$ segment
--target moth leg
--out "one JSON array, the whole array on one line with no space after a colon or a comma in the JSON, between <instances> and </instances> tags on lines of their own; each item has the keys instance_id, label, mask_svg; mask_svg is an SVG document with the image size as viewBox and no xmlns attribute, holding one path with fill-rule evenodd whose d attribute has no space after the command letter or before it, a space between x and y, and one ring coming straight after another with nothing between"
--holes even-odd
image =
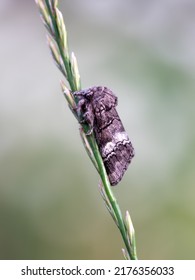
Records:
<instances>
[{"instance_id":1,"label":"moth leg","mask_svg":"<svg viewBox=\"0 0 195 280\"><path fill-rule=\"evenodd\" d=\"M81 98L78 103L77 108L76 110L79 118L79 122L81 125L86 124L88 124L89 128L89 130L84 134L89 135L91 135L93 131L94 117L93 108L91 104L85 98Z\"/></svg>"},{"instance_id":2,"label":"moth leg","mask_svg":"<svg viewBox=\"0 0 195 280\"><path fill-rule=\"evenodd\" d=\"M88 131L84 133L88 136L91 135L93 132L93 127L90 127ZM82 127L82 125L87 123L85 118L84 118L78 122L81 124Z\"/></svg>"},{"instance_id":3,"label":"moth leg","mask_svg":"<svg viewBox=\"0 0 195 280\"><path fill-rule=\"evenodd\" d=\"M93 127L90 127L88 131L84 133L86 134L84 135L90 136L93 132ZM86 123L86 121L87 120L83 119L78 122L82 125Z\"/></svg>"},{"instance_id":4,"label":"moth leg","mask_svg":"<svg viewBox=\"0 0 195 280\"><path fill-rule=\"evenodd\" d=\"M84 118L83 117L85 116L82 116L83 112L83 107L85 107L85 103L86 103L85 99L80 99L77 105L76 110L77 116L78 114L79 122L81 123L85 122Z\"/></svg>"},{"instance_id":5,"label":"moth leg","mask_svg":"<svg viewBox=\"0 0 195 280\"><path fill-rule=\"evenodd\" d=\"M86 123L85 119L84 118L80 120L79 121L79 122L81 125Z\"/></svg>"},{"instance_id":6,"label":"moth leg","mask_svg":"<svg viewBox=\"0 0 195 280\"><path fill-rule=\"evenodd\" d=\"M91 128L84 134L87 136L88 136L92 135L93 131L93 128Z\"/></svg>"},{"instance_id":7,"label":"moth leg","mask_svg":"<svg viewBox=\"0 0 195 280\"><path fill-rule=\"evenodd\" d=\"M85 118L83 119L85 123L87 123L89 125L89 129L85 134L89 136L90 135L93 133L93 128L94 116L91 114L90 109L88 112L87 110L83 116Z\"/></svg>"}]
</instances>

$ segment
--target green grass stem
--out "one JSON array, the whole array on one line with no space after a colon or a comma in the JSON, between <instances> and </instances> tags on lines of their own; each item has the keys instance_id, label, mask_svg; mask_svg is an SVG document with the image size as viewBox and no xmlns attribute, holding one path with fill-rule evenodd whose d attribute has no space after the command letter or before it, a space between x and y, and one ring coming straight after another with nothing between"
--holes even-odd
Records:
<instances>
[{"instance_id":1,"label":"green grass stem","mask_svg":"<svg viewBox=\"0 0 195 280\"><path fill-rule=\"evenodd\" d=\"M122 249L125 259L130 259L134 260L137 259L135 240L135 234L132 222L128 210L126 213L126 219L124 220L118 203L111 187L104 165L93 132L89 136L87 132L91 129L88 124L80 122L80 116L78 116L76 111L77 101L72 92L79 91L81 90L81 82L77 63L75 55L72 53L71 58L69 54L68 47L67 33L62 15L58 8L58 0L35 0L39 8L42 20L49 34L48 43L55 62L69 84L70 91L63 81L61 81L61 86L69 106L74 115L77 119L82 127L81 132L82 139L86 150L92 162L99 173L102 183L100 190L105 203L120 232L125 245L126 249Z\"/></svg>"}]
</instances>

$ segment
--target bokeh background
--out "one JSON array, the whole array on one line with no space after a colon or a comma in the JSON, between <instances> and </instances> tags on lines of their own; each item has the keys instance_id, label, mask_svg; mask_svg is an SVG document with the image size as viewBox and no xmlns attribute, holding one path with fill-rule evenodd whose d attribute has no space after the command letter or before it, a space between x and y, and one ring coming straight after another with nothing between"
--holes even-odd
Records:
<instances>
[{"instance_id":1,"label":"bokeh background","mask_svg":"<svg viewBox=\"0 0 195 280\"><path fill-rule=\"evenodd\" d=\"M95 85L107 85L118 95L119 100L118 111L135 148L136 155L123 180L114 190L123 212L129 209L136 232L138 258L143 259L195 259L195 82L195 2L191 0L93 0L62 0L60 4L68 32L70 49L74 51L78 60L83 88ZM68 108L58 83L62 77L52 60L45 40L45 30L39 16L38 10L33 0L0 0L0 201L0 259L122 259L121 248L123 244L119 233L107 211L98 190L98 176L86 154L79 137L78 124Z\"/></svg>"}]
</instances>

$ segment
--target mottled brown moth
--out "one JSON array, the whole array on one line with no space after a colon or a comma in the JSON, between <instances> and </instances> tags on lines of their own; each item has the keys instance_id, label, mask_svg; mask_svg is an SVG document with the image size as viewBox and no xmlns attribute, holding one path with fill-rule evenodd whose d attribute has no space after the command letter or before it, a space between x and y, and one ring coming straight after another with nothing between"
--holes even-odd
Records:
<instances>
[{"instance_id":1,"label":"mottled brown moth","mask_svg":"<svg viewBox=\"0 0 195 280\"><path fill-rule=\"evenodd\" d=\"M93 131L99 148L100 153L104 163L108 176L111 185L116 185L122 178L131 161L134 156L134 149L124 128L120 118L116 110L117 102L117 98L111 90L106 87L98 86L87 89L75 92L74 91L74 95L78 101L77 109L77 113L80 117L82 114L82 121L89 125L91 130L89 133Z\"/></svg>"}]
</instances>

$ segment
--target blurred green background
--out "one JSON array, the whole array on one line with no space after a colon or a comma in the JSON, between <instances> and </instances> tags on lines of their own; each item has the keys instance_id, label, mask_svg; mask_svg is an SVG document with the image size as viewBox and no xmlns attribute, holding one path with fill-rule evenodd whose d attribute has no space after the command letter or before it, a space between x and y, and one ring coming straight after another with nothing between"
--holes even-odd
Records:
<instances>
[{"instance_id":1,"label":"blurred green background","mask_svg":"<svg viewBox=\"0 0 195 280\"><path fill-rule=\"evenodd\" d=\"M123 213L128 209L131 215L136 232L138 258L143 259L195 259L195 125L195 2L191 0L147 0L93 0L64 0L59 2L68 31L70 48L77 55L83 88L95 85L106 85L116 93L119 99L118 111L135 148L136 155L123 180L114 190ZM78 124L68 108L59 85L59 80L62 76L53 63L46 42L44 28L34 1L18 0L0 0L0 32L1 36L0 53L0 217L0 259L122 259L121 248L123 244L119 233L107 211L98 190L98 176L86 154L79 137Z\"/></svg>"}]
</instances>

